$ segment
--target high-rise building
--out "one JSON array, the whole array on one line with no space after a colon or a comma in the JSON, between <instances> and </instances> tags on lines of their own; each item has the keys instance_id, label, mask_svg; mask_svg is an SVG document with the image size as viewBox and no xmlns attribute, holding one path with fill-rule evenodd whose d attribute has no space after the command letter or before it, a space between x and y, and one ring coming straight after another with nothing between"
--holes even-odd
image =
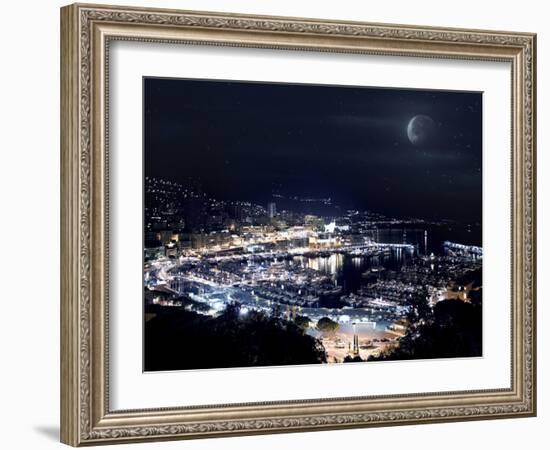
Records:
<instances>
[{"instance_id":1,"label":"high-rise building","mask_svg":"<svg viewBox=\"0 0 550 450\"><path fill-rule=\"evenodd\" d=\"M270 202L269 204L268 202L267 209L269 218L274 218L276 214L276 203L274 202Z\"/></svg>"},{"instance_id":2,"label":"high-rise building","mask_svg":"<svg viewBox=\"0 0 550 450\"><path fill-rule=\"evenodd\" d=\"M227 206L227 209L230 217L240 222L244 219L244 214L243 207L239 204L232 204Z\"/></svg>"}]
</instances>

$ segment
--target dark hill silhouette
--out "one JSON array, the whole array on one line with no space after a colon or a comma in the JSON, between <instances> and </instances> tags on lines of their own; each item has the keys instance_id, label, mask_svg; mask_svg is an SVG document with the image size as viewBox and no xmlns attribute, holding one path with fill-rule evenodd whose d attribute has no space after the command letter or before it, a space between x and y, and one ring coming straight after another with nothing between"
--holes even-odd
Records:
<instances>
[{"instance_id":1,"label":"dark hill silhouette","mask_svg":"<svg viewBox=\"0 0 550 450\"><path fill-rule=\"evenodd\" d=\"M469 357L482 356L482 308L480 300L472 303L464 302L460 300L445 300L436 304L431 317L424 319L419 325L412 327L400 341L398 345L377 357L370 357L368 361L383 360L430 359L436 358Z\"/></svg>"},{"instance_id":2,"label":"dark hill silhouette","mask_svg":"<svg viewBox=\"0 0 550 450\"><path fill-rule=\"evenodd\" d=\"M250 311L241 315L239 304L228 305L218 318L199 314L180 308L155 308L147 312L157 313L155 317L145 322L145 353L145 371L174 370L283 365L310 364L327 362L324 349L319 341L306 334L302 328L294 323L280 318L269 317L260 312Z\"/></svg>"}]
</instances>

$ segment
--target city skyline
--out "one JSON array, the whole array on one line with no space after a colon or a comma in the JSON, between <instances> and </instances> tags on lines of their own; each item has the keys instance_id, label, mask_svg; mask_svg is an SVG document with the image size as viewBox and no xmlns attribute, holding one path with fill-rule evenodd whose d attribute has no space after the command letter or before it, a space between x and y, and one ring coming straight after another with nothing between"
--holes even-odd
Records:
<instances>
[{"instance_id":1,"label":"city skyline","mask_svg":"<svg viewBox=\"0 0 550 450\"><path fill-rule=\"evenodd\" d=\"M319 198L330 197L344 208L368 209L388 214L481 222L481 93L350 87L144 78L144 145L152 151L145 152L145 176L161 176L180 183L192 178L200 182L206 192L220 199L257 201L266 206L276 193L285 196L297 195ZM433 125L420 140L411 140L410 129L411 119L418 116L428 118Z\"/></svg>"}]
</instances>

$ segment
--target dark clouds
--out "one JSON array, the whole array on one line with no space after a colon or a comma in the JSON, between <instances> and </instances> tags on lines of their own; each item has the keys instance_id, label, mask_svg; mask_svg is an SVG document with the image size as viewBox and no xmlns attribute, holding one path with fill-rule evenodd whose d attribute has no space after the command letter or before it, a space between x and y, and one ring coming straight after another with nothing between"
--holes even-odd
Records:
<instances>
[{"instance_id":1,"label":"dark clouds","mask_svg":"<svg viewBox=\"0 0 550 450\"><path fill-rule=\"evenodd\" d=\"M482 98L481 93L392 89L145 78L144 83L145 174L176 180L200 179L205 191L218 198L268 201L274 187L280 186L285 194L314 196L331 196L347 207L372 209L392 215L408 215L481 221ZM436 131L431 141L422 146L415 146L409 142L406 132L408 121L416 114L426 114L435 120Z\"/></svg>"}]
</instances>

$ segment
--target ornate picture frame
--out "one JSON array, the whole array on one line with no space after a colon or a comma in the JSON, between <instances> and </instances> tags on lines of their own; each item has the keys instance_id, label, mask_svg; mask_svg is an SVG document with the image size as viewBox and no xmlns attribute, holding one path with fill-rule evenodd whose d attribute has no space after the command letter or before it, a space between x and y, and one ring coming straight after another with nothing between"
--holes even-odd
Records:
<instances>
[{"instance_id":1,"label":"ornate picture frame","mask_svg":"<svg viewBox=\"0 0 550 450\"><path fill-rule=\"evenodd\" d=\"M61 441L73 446L285 432L294 432L361 427L534 416L536 412L536 171L536 35L528 33L423 27L217 13L75 4L61 8ZM511 216L512 220L511 383L510 388L380 396L283 401L190 407L113 411L109 405L109 343L108 264L109 152L108 69L110 44L117 40L275 49L486 61L503 61L511 64L512 133Z\"/></svg>"}]
</instances>

